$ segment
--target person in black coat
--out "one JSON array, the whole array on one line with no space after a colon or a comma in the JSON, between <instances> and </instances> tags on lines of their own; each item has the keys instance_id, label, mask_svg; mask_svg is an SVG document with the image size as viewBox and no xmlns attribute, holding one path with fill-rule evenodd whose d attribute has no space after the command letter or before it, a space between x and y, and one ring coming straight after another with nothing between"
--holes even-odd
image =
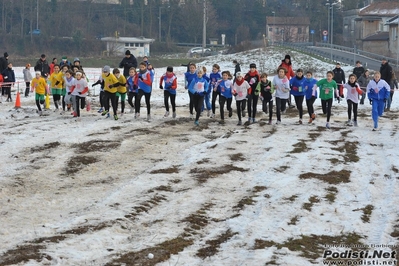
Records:
<instances>
[{"instance_id":1,"label":"person in black coat","mask_svg":"<svg viewBox=\"0 0 399 266\"><path fill-rule=\"evenodd\" d=\"M333 70L334 75L333 80L336 81L339 91L339 97L344 98L343 89L343 85L346 83L345 78L345 74L343 70L340 65L340 63L336 63L336 68L334 69ZM337 100L337 96L335 93L334 96Z\"/></svg>"},{"instance_id":2,"label":"person in black coat","mask_svg":"<svg viewBox=\"0 0 399 266\"><path fill-rule=\"evenodd\" d=\"M385 80L390 86L391 88L390 92L390 96L388 99L386 107L388 112L390 109L394 92L394 88L393 84L392 73L393 73L392 68L386 58L383 58L382 61L381 68L380 66L381 79Z\"/></svg>"},{"instance_id":3,"label":"person in black coat","mask_svg":"<svg viewBox=\"0 0 399 266\"><path fill-rule=\"evenodd\" d=\"M133 67L133 68L137 69L138 64L137 61L137 60L133 54L131 54L130 50L126 50L125 55L125 56L122 60L119 65L119 67L124 69L123 72L123 74L126 78L129 77L129 69Z\"/></svg>"},{"instance_id":4,"label":"person in black coat","mask_svg":"<svg viewBox=\"0 0 399 266\"><path fill-rule=\"evenodd\" d=\"M9 63L6 69L1 72L2 75L4 80L4 83L2 87L2 95L8 95L6 101L7 102L12 102L11 93L11 86L14 86L15 78L15 74L13 68L12 70L12 65L13 64Z\"/></svg>"},{"instance_id":5,"label":"person in black coat","mask_svg":"<svg viewBox=\"0 0 399 266\"><path fill-rule=\"evenodd\" d=\"M353 74L355 74L358 80L361 76L362 76L365 71L364 67L362 66L360 61L358 61L356 62L356 66L353 70Z\"/></svg>"},{"instance_id":6,"label":"person in black coat","mask_svg":"<svg viewBox=\"0 0 399 266\"><path fill-rule=\"evenodd\" d=\"M4 55L4 57L1 57L0 60L0 73L7 68L8 64L8 58L9 56L7 52L5 52Z\"/></svg>"},{"instance_id":7,"label":"person in black coat","mask_svg":"<svg viewBox=\"0 0 399 266\"><path fill-rule=\"evenodd\" d=\"M35 67L34 68L35 71L39 71L41 72L41 76L46 79L47 78L49 77L50 69L48 62L46 61L46 57L43 53L40 58L36 63Z\"/></svg>"}]
</instances>

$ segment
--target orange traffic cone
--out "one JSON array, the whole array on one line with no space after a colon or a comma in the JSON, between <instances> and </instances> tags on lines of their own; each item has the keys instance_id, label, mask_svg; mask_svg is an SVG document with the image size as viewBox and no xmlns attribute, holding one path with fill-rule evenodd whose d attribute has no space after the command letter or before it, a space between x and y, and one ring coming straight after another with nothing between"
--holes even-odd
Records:
<instances>
[{"instance_id":1,"label":"orange traffic cone","mask_svg":"<svg viewBox=\"0 0 399 266\"><path fill-rule=\"evenodd\" d=\"M20 108L21 106L20 98L20 94L18 90L16 97L15 106L15 108Z\"/></svg>"}]
</instances>

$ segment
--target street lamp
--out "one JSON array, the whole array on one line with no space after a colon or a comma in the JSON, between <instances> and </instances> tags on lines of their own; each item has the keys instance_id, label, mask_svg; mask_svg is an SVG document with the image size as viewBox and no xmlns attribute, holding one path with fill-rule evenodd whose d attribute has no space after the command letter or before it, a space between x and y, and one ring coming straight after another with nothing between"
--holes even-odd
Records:
<instances>
[{"instance_id":1,"label":"street lamp","mask_svg":"<svg viewBox=\"0 0 399 266\"><path fill-rule=\"evenodd\" d=\"M331 14L330 31L329 33L330 37L330 59L332 62L332 53L333 37L333 20L334 22L333 15L334 5L338 4L338 2L333 2L335 3L327 2L329 3L325 4L329 6L328 16L330 13L330 8L331 10Z\"/></svg>"},{"instance_id":2,"label":"street lamp","mask_svg":"<svg viewBox=\"0 0 399 266\"><path fill-rule=\"evenodd\" d=\"M272 11L273 16L273 20L272 35L272 45L274 45L274 39L275 25L275 11Z\"/></svg>"},{"instance_id":3,"label":"street lamp","mask_svg":"<svg viewBox=\"0 0 399 266\"><path fill-rule=\"evenodd\" d=\"M161 11L162 7L159 7L159 42L161 42Z\"/></svg>"}]
</instances>

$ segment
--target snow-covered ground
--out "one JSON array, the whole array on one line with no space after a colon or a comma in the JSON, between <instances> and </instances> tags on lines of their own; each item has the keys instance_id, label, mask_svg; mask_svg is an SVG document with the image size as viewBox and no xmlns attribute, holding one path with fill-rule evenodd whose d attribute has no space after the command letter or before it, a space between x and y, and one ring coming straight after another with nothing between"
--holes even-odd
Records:
<instances>
[{"instance_id":1,"label":"snow-covered ground","mask_svg":"<svg viewBox=\"0 0 399 266\"><path fill-rule=\"evenodd\" d=\"M2 153L0 171L0 265L287 265L322 265L323 245L337 244L398 245L399 209L398 180L399 176L398 141L399 99L395 93L392 109L381 118L379 131L373 132L368 101L359 108L358 128L346 126L346 102L333 103L332 129L326 130L319 100L315 104L318 117L313 125L298 125L297 111L291 108L283 117L281 125L266 125L267 116L258 105L258 123L238 127L236 113L222 125L217 118L200 117L200 127L195 127L188 114L188 96L183 86L184 67L174 67L179 80L177 119L164 118L163 93L153 85L152 104L152 121L135 120L129 112L116 121L102 117L95 110L82 111L82 121L77 121L68 115L47 111L49 115L40 117L35 113L34 96L21 98L22 108L14 110L14 103L0 103L0 145ZM291 53L294 68L313 69L317 78L323 77L333 66L294 52L275 49L266 51L256 50L239 54L210 57L200 65L211 69L212 64L219 63L222 70L233 70L232 59L238 59L245 73L254 61L260 70L272 73L286 53ZM90 81L94 83L101 70L86 68ZM22 81L22 67L14 67L18 80ZM96 107L98 91L92 90L92 103ZM157 69L156 84L164 70ZM352 66L344 66L345 73L350 73Z\"/></svg>"}]
</instances>

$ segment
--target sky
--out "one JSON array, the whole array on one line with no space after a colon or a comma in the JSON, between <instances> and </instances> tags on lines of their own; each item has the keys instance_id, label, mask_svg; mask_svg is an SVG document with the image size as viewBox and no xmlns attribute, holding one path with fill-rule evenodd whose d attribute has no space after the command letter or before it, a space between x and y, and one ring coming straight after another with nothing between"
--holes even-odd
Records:
<instances>
[{"instance_id":1,"label":"sky","mask_svg":"<svg viewBox=\"0 0 399 266\"><path fill-rule=\"evenodd\" d=\"M332 129L326 130L319 99L315 104L318 116L312 125L298 123L297 110L291 109L283 116L281 125L266 125L267 117L258 105L258 123L238 127L236 112L222 125L217 112L215 120L202 115L198 128L189 118L187 93L183 87L184 67L174 66L178 79L177 118L164 118L163 92L154 85L151 101L152 122L147 122L143 117L135 120L132 113L123 114L118 121L104 118L96 112L98 89L91 89L92 111L82 110L82 118L79 122L68 114L60 115L53 107L41 117L36 114L33 95L21 98L21 108L15 110L14 103L0 103L0 141L2 156L0 167L0 265L148 265L262 265L268 264L289 265L322 265L323 245L359 243L366 245L399 245L393 233L399 224L398 168L397 125L399 99L395 93L391 111L381 117L379 132L372 132L371 107L367 102L359 107L359 127L346 126L347 116L346 102L333 103ZM250 63L255 62L259 70L271 73L287 52L291 54L294 68L315 69L315 76L319 78L334 66L293 52L276 49L267 51L257 50L235 54L210 57L200 64L210 69L213 63L218 62L223 70L234 70L232 60L237 59L246 73ZM91 84L100 73L100 69L86 68ZM14 67L18 80L22 79L22 67ZM156 80L165 71L156 68ZM344 252L346 248L333 248L334 251ZM348 74L354 66L344 66ZM143 102L140 112L145 113Z\"/></svg>"}]
</instances>

